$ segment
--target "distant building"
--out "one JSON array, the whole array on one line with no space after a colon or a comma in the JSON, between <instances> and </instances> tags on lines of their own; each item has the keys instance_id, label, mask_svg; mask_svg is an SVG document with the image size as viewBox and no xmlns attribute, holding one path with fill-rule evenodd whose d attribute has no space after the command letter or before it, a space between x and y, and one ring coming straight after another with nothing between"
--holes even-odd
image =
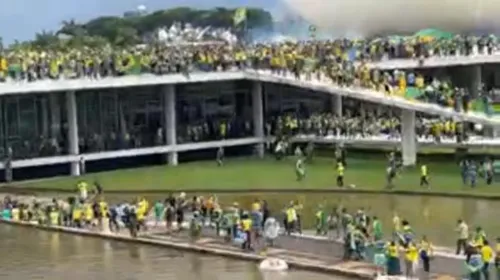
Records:
<instances>
[{"instance_id":1,"label":"distant building","mask_svg":"<svg viewBox=\"0 0 500 280\"><path fill-rule=\"evenodd\" d=\"M125 12L123 16L127 18L128 17L134 17L143 16L147 14L147 10L146 6L142 5L139 5L136 10L132 11Z\"/></svg>"}]
</instances>

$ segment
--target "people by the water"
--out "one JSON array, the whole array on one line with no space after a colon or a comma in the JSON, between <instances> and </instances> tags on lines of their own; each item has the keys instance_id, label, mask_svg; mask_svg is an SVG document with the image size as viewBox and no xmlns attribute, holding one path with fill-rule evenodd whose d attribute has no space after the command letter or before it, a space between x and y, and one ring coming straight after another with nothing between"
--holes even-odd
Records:
<instances>
[{"instance_id":1,"label":"people by the water","mask_svg":"<svg viewBox=\"0 0 500 280\"><path fill-rule=\"evenodd\" d=\"M133 237L140 236L141 232L147 232L151 228L164 228L166 234L176 234L172 229L179 229L184 226L189 230L183 233L196 239L205 234L205 229L209 228L228 243L237 245L246 250L253 250L259 246L259 238L263 237L265 246L273 246L280 233L279 220L271 215L267 202L257 199L252 202L249 208L244 208L236 202L228 206L222 206L215 195L195 196L188 198L186 194L170 195L164 200L158 200L152 205L145 197L138 197L132 202L123 202L112 204L105 200L105 195L90 191L86 199L82 199L80 187L73 197L65 199L56 198L49 202L42 202L38 198L28 203L7 199L2 203L2 219L7 220L33 222L48 226L62 226L75 227L84 230L98 230L105 222L112 232L119 232L123 229L127 229ZM413 279L417 274L418 263L424 272L430 273L434 247L426 236L418 237L418 231L412 227L410 221L394 213L392 221L392 231L389 225L388 235L384 234L382 222L376 215L371 215L371 209L358 208L350 211L342 205L328 206L320 203L314 216L316 223L316 235L329 236L330 232L336 232L344 243L344 259L373 261L379 274L402 275ZM485 232L481 227L477 227L473 234L469 234L467 224L461 218L457 225L457 254L467 251L466 265L472 280L478 274L485 279L489 279L491 266L499 267L500 245L491 246ZM301 221L311 219L301 212L303 204L295 199L286 206L283 213L283 222L286 234L301 233Z\"/></svg>"},{"instance_id":2,"label":"people by the water","mask_svg":"<svg viewBox=\"0 0 500 280\"><path fill-rule=\"evenodd\" d=\"M469 241L469 228L467 224L464 220L460 219L457 222L457 224L456 231L458 235L456 246L456 254L459 255L462 251L465 255L468 239Z\"/></svg>"}]
</instances>

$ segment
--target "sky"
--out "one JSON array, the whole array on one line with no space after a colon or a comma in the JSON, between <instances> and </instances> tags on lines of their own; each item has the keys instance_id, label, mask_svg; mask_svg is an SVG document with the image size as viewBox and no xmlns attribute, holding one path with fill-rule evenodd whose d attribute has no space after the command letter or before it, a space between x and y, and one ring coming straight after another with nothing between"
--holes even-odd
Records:
<instances>
[{"instance_id":1,"label":"sky","mask_svg":"<svg viewBox=\"0 0 500 280\"><path fill-rule=\"evenodd\" d=\"M488 30L497 34L500 29L500 0L495 0L282 0L293 10L307 20L321 29L328 32L330 36L337 36L360 37L391 33L396 34L403 34L412 33L422 29L435 28L457 33L467 33L471 32L482 33Z\"/></svg>"},{"instance_id":2,"label":"sky","mask_svg":"<svg viewBox=\"0 0 500 280\"><path fill-rule=\"evenodd\" d=\"M34 38L35 33L45 30L49 31L58 29L63 21L73 19L79 22L84 22L88 20L99 16L120 15L127 11L135 10L139 5L143 5L147 7L148 11L152 11L181 6L187 6L201 8L209 8L218 6L227 7L239 7L243 6L260 7L273 12L279 12L283 6L279 4L279 0L165 0L52 0L17 0L13 1L5 1L0 10L0 35L3 39L3 42L8 44L16 40L22 41Z\"/></svg>"}]
</instances>

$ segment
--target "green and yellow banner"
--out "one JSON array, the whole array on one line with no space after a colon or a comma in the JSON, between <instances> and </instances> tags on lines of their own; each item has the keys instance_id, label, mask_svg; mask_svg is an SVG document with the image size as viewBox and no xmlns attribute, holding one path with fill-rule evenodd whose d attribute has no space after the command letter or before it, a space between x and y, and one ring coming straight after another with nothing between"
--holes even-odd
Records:
<instances>
[{"instance_id":1,"label":"green and yellow banner","mask_svg":"<svg viewBox=\"0 0 500 280\"><path fill-rule=\"evenodd\" d=\"M233 22L236 27L247 20L247 9L245 8L237 8L233 16Z\"/></svg>"}]
</instances>

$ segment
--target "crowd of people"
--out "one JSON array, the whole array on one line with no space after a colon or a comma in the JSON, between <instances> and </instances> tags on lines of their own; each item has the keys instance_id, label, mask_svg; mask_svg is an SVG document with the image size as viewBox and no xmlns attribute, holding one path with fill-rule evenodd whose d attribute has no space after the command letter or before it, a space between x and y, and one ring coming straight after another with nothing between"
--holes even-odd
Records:
<instances>
[{"instance_id":1,"label":"crowd of people","mask_svg":"<svg viewBox=\"0 0 500 280\"><path fill-rule=\"evenodd\" d=\"M267 124L268 135L285 136L317 136L321 137L330 136L339 136L348 139L367 139L371 137L383 137L387 139L399 139L401 136L401 121L399 116L390 116L385 113L379 115L375 112L368 111L363 114L347 112L344 116L337 116L331 113L321 114L315 114L305 117L301 117L294 114L286 114L277 117ZM451 119L418 117L416 124L416 134L419 139L427 139L439 142L444 139L459 142L467 140L471 136L479 136L481 132L470 128L470 124L460 122L456 122Z\"/></svg>"},{"instance_id":2,"label":"crowd of people","mask_svg":"<svg viewBox=\"0 0 500 280\"><path fill-rule=\"evenodd\" d=\"M269 115L264 124L264 134L270 137L295 136L341 137L347 139L380 139L401 139L401 121L399 115L389 115L386 111L379 114L375 111L368 110L364 112L347 110L343 116L338 116L332 113L313 113L309 115L302 115L298 113L287 113L276 115ZM230 118L217 118L178 126L177 133L177 144L249 137L254 136L253 121L248 119ZM158 146L167 145L163 128L158 128L156 132L132 131L123 134L119 133L80 135L79 140L79 153L89 153ZM475 129L471 123L456 122L451 119L437 118L431 118L419 116L416 122L416 132L418 139L428 141L432 140L438 143L442 141L463 142L475 136L484 137L484 131ZM32 141L24 141L10 147L12 159L25 159L35 157L45 157L65 154L67 150L67 140L64 136L59 142L54 138L47 139L41 136L40 138ZM7 158L7 151L3 151L3 155Z\"/></svg>"},{"instance_id":3,"label":"crowd of people","mask_svg":"<svg viewBox=\"0 0 500 280\"><path fill-rule=\"evenodd\" d=\"M248 250L253 248L255 240L264 227L267 220L267 225L276 222L274 218L270 220L270 212L266 201L256 200L252 205L251 210L243 208L236 202L224 208L219 203L216 196L203 197L199 196L187 197L184 192L176 196L171 194L164 200L151 204L147 199L140 197L130 202L123 202L114 204L107 202L103 194L103 189L97 181L93 186L84 181L77 183L78 194L64 199L55 198L46 200L34 198L30 200L21 200L7 196L0 202L1 218L5 220L31 222L49 226L61 226L92 230L108 230L115 233L124 230L129 231L132 237L136 237L142 231L147 231L149 227L166 227L166 233L174 233L189 230L190 237L199 237L203 228L212 228L216 236L223 236L227 242L231 242ZM280 226L273 225L276 230ZM275 238L279 232L274 232Z\"/></svg>"},{"instance_id":4,"label":"crowd of people","mask_svg":"<svg viewBox=\"0 0 500 280\"><path fill-rule=\"evenodd\" d=\"M417 275L418 265L422 263L422 270L426 273L431 272L431 264L435 249L432 243L426 236L419 235L408 221L394 212L391 225L384 227L380 219L362 208L352 211L341 205L327 209L322 205L318 205L314 217L305 217L302 210L304 206L297 201L292 201L279 211L272 213L270 206L265 200L256 199L248 210L235 202L227 206L221 205L215 195L187 197L184 193L151 203L147 199L140 197L131 202L110 203L105 199L103 187L96 181L93 188L86 181L80 181L77 186L78 194L65 199L23 199L7 196L0 203L1 219L17 222L29 222L47 226L59 226L118 233L124 231L129 232L132 237L137 237L140 232L147 232L149 228L164 229L166 234L181 234L194 239L207 235L222 238L228 243L246 250L260 250L268 246L273 246L274 241L281 234L302 234L302 219L316 219L316 235L327 236L332 240L343 241L345 260L361 260L373 262L377 267L378 273L390 275L403 275L411 279ZM495 254L488 240L485 232L480 226L470 231L466 221L459 219L457 225L457 245L456 254L466 254L466 273L475 276L488 278L491 272L487 264L498 261L500 246L496 245Z\"/></svg>"},{"instance_id":5,"label":"crowd of people","mask_svg":"<svg viewBox=\"0 0 500 280\"><path fill-rule=\"evenodd\" d=\"M265 69L284 75L289 73L301 79L323 78L341 86L352 86L368 88L393 94L404 95L408 88L414 88L420 92L419 99L459 109L459 105L470 100L468 90L456 88L448 81L439 81L432 77L426 77L415 71L383 71L369 66L369 62L385 58L390 59L396 57L423 58L433 55L448 55L480 53L493 54L497 47L496 38L491 36L477 37L458 36L445 39L430 39L426 37L392 37L370 40L351 40L343 39L323 41L315 40L292 42L249 44L227 42L214 44L181 44L171 43L172 40L186 40L195 35L202 42L210 30L188 26L184 29L178 24L160 32L168 43L145 44L127 47L106 45L99 49L87 47L76 49L4 49L0 55L0 80L5 82L10 81L34 81L46 79L72 79L85 77L95 79L103 77L150 73L158 74L181 73L187 75L194 71L221 71L240 68ZM221 32L212 31L212 38ZM470 107L460 105L465 111Z\"/></svg>"}]
</instances>

